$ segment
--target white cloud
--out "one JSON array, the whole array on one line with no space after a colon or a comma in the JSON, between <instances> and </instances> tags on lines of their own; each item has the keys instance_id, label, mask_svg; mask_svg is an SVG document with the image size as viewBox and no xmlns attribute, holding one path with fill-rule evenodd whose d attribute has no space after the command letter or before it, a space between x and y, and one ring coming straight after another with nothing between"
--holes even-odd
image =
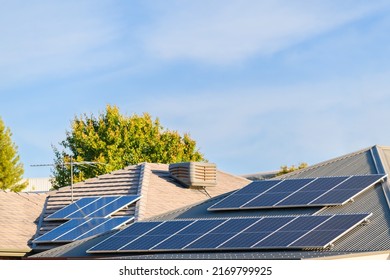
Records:
<instances>
[{"instance_id":1,"label":"white cloud","mask_svg":"<svg viewBox=\"0 0 390 280\"><path fill-rule=\"evenodd\" d=\"M47 1L25 2L21 4L15 1L3 4L0 13L0 32L1 36L0 53L0 80L2 85L26 83L41 79L48 81L52 78L60 78L82 73L87 73L94 70L109 66L120 61L122 57L121 49L110 47L118 36L117 26L111 20L110 10L108 6L96 1L89 2L71 1Z\"/></svg>"},{"instance_id":2,"label":"white cloud","mask_svg":"<svg viewBox=\"0 0 390 280\"><path fill-rule=\"evenodd\" d=\"M291 1L287 0L259 1L255 0L235 1L223 0L225 1L212 1L180 2L176 2L175 10L169 5L160 6L153 25L145 29L145 42L149 50L158 57L169 60L174 59L187 59L205 63L222 64L237 63L255 55L263 55L272 54L311 37L321 34L380 10L386 3L382 1L331 1Z\"/></svg>"},{"instance_id":3,"label":"white cloud","mask_svg":"<svg viewBox=\"0 0 390 280\"><path fill-rule=\"evenodd\" d=\"M142 105L144 109L159 116L164 126L184 132L189 131L207 157L213 161L225 163L222 169L233 172L247 173L276 168L283 164L296 164L300 161L313 163L375 144L388 144L389 133L384 126L384 122L388 117L388 106L390 98L385 89L390 87L390 83L387 78L390 73L363 77L359 80L347 79L317 82L287 87L278 86L236 89L222 92L209 92L149 100Z\"/></svg>"}]
</instances>

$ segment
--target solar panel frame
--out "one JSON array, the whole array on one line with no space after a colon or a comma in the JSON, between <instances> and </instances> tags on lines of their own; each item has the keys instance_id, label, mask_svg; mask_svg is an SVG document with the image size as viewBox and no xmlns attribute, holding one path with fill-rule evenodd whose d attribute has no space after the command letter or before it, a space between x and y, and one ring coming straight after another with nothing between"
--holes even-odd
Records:
<instances>
[{"instance_id":1,"label":"solar panel frame","mask_svg":"<svg viewBox=\"0 0 390 280\"><path fill-rule=\"evenodd\" d=\"M209 207L207 211L241 210L260 209L283 208L306 207L319 207L339 205L343 205L349 201L353 201L354 198L387 177L387 174L375 174L373 175L362 175L348 176L289 179L278 181L274 180L267 189L261 189L260 193L255 193L254 188L250 184L242 189L235 192L218 202ZM249 186L252 190L244 196L245 190ZM260 182L268 182L266 181L255 182L261 185Z\"/></svg>"},{"instance_id":2,"label":"solar panel frame","mask_svg":"<svg viewBox=\"0 0 390 280\"><path fill-rule=\"evenodd\" d=\"M49 243L56 238L57 238L63 235L88 221L87 219L79 219L75 220L70 220L51 230L45 233L32 241L34 243Z\"/></svg>"},{"instance_id":3,"label":"solar panel frame","mask_svg":"<svg viewBox=\"0 0 390 280\"><path fill-rule=\"evenodd\" d=\"M64 220L66 220L66 216L70 216L69 215L90 204L97 200L100 197L85 197L81 198L75 202L68 205L58 210L50 215L44 219L45 221Z\"/></svg>"},{"instance_id":4,"label":"solar panel frame","mask_svg":"<svg viewBox=\"0 0 390 280\"><path fill-rule=\"evenodd\" d=\"M85 197L81 198L75 202L70 204L48 216L45 220L47 221L60 220L67 220L81 218L107 218L126 207L138 201L142 197L138 195L120 195L118 196L101 196ZM107 199L110 201L106 204L104 203ZM100 203L98 207L96 207L96 203ZM81 208L80 203L82 206Z\"/></svg>"},{"instance_id":5,"label":"solar panel frame","mask_svg":"<svg viewBox=\"0 0 390 280\"><path fill-rule=\"evenodd\" d=\"M67 219L71 219L84 218L88 217L90 214L98 210L115 201L119 199L120 196L102 196L97 199L97 200L75 212L70 215L66 216Z\"/></svg>"},{"instance_id":6,"label":"solar panel frame","mask_svg":"<svg viewBox=\"0 0 390 280\"><path fill-rule=\"evenodd\" d=\"M116 229L126 223L134 219L134 217L116 217L114 218L96 218L78 219L74 219L70 220L48 232L39 237L32 242L34 243L66 243L82 239L96 235L110 230Z\"/></svg>"},{"instance_id":7,"label":"solar panel frame","mask_svg":"<svg viewBox=\"0 0 390 280\"><path fill-rule=\"evenodd\" d=\"M114 217L109 219L105 222L97 226L84 234L79 236L73 240L71 241L79 240L96 235L112 230L117 229L123 225L130 222L134 220L134 217Z\"/></svg>"},{"instance_id":8,"label":"solar panel frame","mask_svg":"<svg viewBox=\"0 0 390 280\"><path fill-rule=\"evenodd\" d=\"M114 214L122 209L128 205L130 205L134 203L140 199L140 196L136 195L131 195L127 196L119 196L119 198L113 201L91 213L86 217L102 217L106 218Z\"/></svg>"}]
</instances>

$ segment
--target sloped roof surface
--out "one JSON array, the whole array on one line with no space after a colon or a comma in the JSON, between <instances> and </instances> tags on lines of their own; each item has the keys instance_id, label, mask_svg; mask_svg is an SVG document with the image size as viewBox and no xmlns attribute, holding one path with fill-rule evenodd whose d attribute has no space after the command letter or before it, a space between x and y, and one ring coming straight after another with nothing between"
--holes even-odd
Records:
<instances>
[{"instance_id":1,"label":"sloped roof surface","mask_svg":"<svg viewBox=\"0 0 390 280\"><path fill-rule=\"evenodd\" d=\"M46 194L30 193L19 193L0 191L0 256L4 255L13 256L24 255L25 252L29 252L31 250L30 243L36 232L37 224L43 208L46 198Z\"/></svg>"},{"instance_id":2,"label":"sloped roof surface","mask_svg":"<svg viewBox=\"0 0 390 280\"><path fill-rule=\"evenodd\" d=\"M320 257L345 255L363 252L390 252L390 207L386 193L389 189L388 180L378 184L356 197L354 202L350 202L343 206L338 206L308 209L308 208L235 211L209 212L206 208L228 195L224 194L203 202L188 206L154 217L152 219L160 220L180 218L209 218L222 216L229 217L289 215L335 214L354 213L373 213L368 225L360 225L336 241L331 249L311 251L287 250L271 250L224 252L171 253L149 254L134 254L88 255L83 250L96 244L99 240L92 239L78 244L69 244L66 250L53 252L47 251L45 257L75 257L71 254L77 254L77 256L105 258L132 259L287 259L316 258ZM356 152L314 165L302 170L287 174L278 178L298 178L376 174L388 173L390 162L390 147L373 146Z\"/></svg>"},{"instance_id":3,"label":"sloped roof surface","mask_svg":"<svg viewBox=\"0 0 390 280\"><path fill-rule=\"evenodd\" d=\"M141 195L141 199L136 204L118 212L116 215L125 216L135 216L135 220L144 220L173 210L183 206L200 202L217 195L243 187L250 182L249 180L223 172L217 170L217 187L207 188L206 191L202 189L191 189L181 185L171 177L168 170L169 165L165 164L142 163L142 164L127 167L123 169L78 183L73 185L73 193L70 187L65 187L55 192L51 192L46 205L41 221L38 232L39 236L61 224L61 222L51 222L43 220L49 215L71 203L71 197L76 200L82 197L95 196L120 195ZM37 245L36 250L46 250L54 245L43 244Z\"/></svg>"}]
</instances>

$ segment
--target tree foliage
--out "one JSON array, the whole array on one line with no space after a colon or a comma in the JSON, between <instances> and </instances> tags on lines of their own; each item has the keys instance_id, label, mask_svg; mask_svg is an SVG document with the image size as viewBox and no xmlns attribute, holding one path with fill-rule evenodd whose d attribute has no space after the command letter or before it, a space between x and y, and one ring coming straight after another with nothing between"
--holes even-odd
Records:
<instances>
[{"instance_id":1,"label":"tree foliage","mask_svg":"<svg viewBox=\"0 0 390 280\"><path fill-rule=\"evenodd\" d=\"M27 182L22 183L22 177L24 173L23 165L20 161L20 158L17 152L17 146L11 141L12 134L9 128L7 128L0 117L0 190L10 190L16 192L20 191L27 187Z\"/></svg>"},{"instance_id":2,"label":"tree foliage","mask_svg":"<svg viewBox=\"0 0 390 280\"><path fill-rule=\"evenodd\" d=\"M303 162L298 165L299 166L292 165L289 167L286 165L281 166L280 169L281 170L277 173L277 177L278 176L285 174L308 167L308 164L304 162Z\"/></svg>"},{"instance_id":3,"label":"tree foliage","mask_svg":"<svg viewBox=\"0 0 390 280\"><path fill-rule=\"evenodd\" d=\"M85 114L72 120L71 130L66 132L66 139L60 143L62 150L53 147L55 158L55 167L53 171L53 184L55 188L70 184L69 173L69 164L71 157L76 162L97 162L101 164L93 165L80 165L74 166L74 183L99 175L123 168L129 165L137 164L142 162L171 163L187 161L205 161L203 155L198 151L195 141L187 134L181 135L176 131L171 131L163 128L158 119L153 119L147 112L140 116L135 114L129 117L121 114L118 107L108 105L105 111L98 116Z\"/></svg>"}]
</instances>

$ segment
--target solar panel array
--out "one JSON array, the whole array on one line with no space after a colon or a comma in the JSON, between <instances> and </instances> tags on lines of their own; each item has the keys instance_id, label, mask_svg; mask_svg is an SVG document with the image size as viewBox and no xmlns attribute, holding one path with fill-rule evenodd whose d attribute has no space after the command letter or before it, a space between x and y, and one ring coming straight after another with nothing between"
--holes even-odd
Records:
<instances>
[{"instance_id":1,"label":"solar panel array","mask_svg":"<svg viewBox=\"0 0 390 280\"><path fill-rule=\"evenodd\" d=\"M98 253L156 251L192 251L225 250L278 249L319 249L324 248L368 218L372 214L349 214L345 215L306 216L290 217L235 218L227 219L187 220L178 220L155 222L137 222L122 230L89 249L87 253Z\"/></svg>"},{"instance_id":2,"label":"solar panel array","mask_svg":"<svg viewBox=\"0 0 390 280\"><path fill-rule=\"evenodd\" d=\"M59 210L44 219L48 221L53 220L65 220L83 218L106 218L116 212L133 203L134 203L140 199L140 196L136 195L131 195L127 196L108 196L86 197L82 198L75 202Z\"/></svg>"},{"instance_id":3,"label":"solar panel array","mask_svg":"<svg viewBox=\"0 0 390 280\"><path fill-rule=\"evenodd\" d=\"M111 230L116 229L122 225L129 222L135 218L133 217L117 217L113 218L96 218L78 219L74 219L70 220L37 238L32 242L37 243L49 243L70 242L82 239L96 235Z\"/></svg>"},{"instance_id":4,"label":"solar panel array","mask_svg":"<svg viewBox=\"0 0 390 280\"><path fill-rule=\"evenodd\" d=\"M232 210L274 208L299 207L331 206L332 205L342 205L346 203L387 176L388 175L364 175L360 176L311 178L278 180L255 181L208 208L209 211Z\"/></svg>"}]
</instances>

